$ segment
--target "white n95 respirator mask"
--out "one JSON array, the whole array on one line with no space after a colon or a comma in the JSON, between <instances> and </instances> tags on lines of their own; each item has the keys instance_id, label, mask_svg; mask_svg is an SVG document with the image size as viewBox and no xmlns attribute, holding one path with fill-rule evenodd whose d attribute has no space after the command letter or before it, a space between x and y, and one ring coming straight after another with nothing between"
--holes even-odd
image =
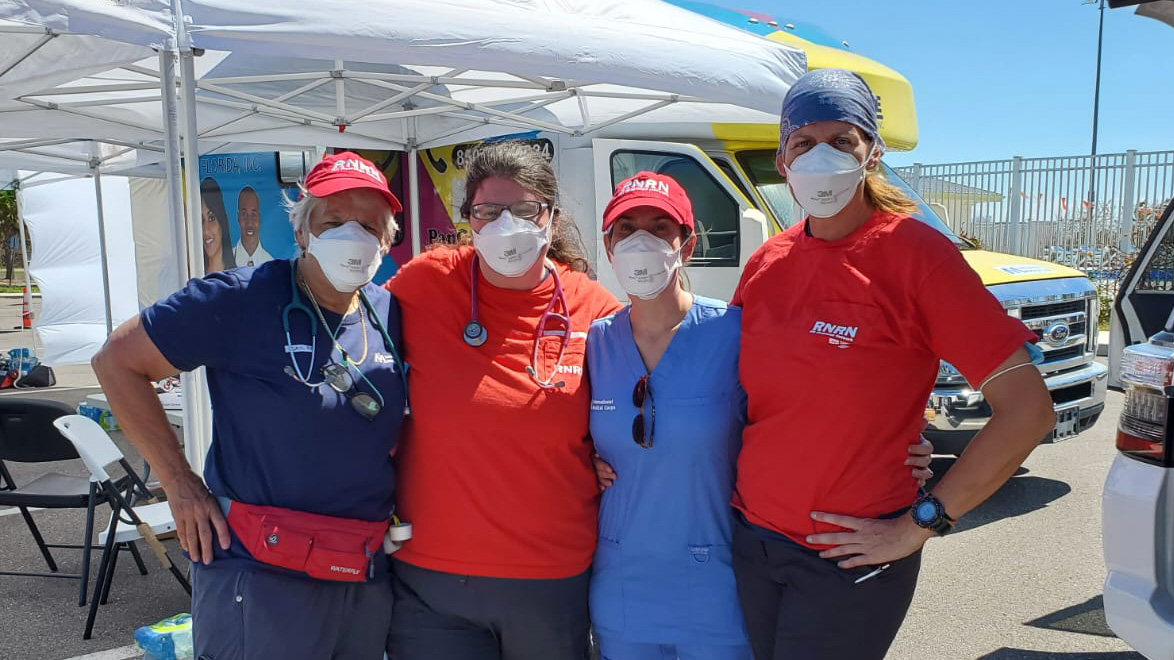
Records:
<instances>
[{"instance_id":1,"label":"white n95 respirator mask","mask_svg":"<svg viewBox=\"0 0 1174 660\"><path fill-rule=\"evenodd\" d=\"M681 265L680 249L673 249L669 243L644 230L638 230L629 236L613 244L611 254L611 264L622 288L629 294L641 299L652 299L661 293L674 279L675 274Z\"/></svg>"},{"instance_id":2,"label":"white n95 respirator mask","mask_svg":"<svg viewBox=\"0 0 1174 660\"><path fill-rule=\"evenodd\" d=\"M473 244L478 254L493 271L508 277L516 277L524 273L545 254L546 248L550 241L550 235L553 219L543 228L530 221L517 218L507 209L502 211L499 217L485 225L480 232L473 232Z\"/></svg>"},{"instance_id":3,"label":"white n95 respirator mask","mask_svg":"<svg viewBox=\"0 0 1174 660\"><path fill-rule=\"evenodd\" d=\"M325 230L316 236L309 232L307 252L317 260L325 276L335 289L343 293L352 293L367 283L373 278L381 263L382 247L379 240L372 235L358 222L352 220L340 226Z\"/></svg>"},{"instance_id":4,"label":"white n95 respirator mask","mask_svg":"<svg viewBox=\"0 0 1174 660\"><path fill-rule=\"evenodd\" d=\"M798 157L785 170L788 183L797 202L811 216L821 218L834 216L846 207L865 178L864 164L856 160L855 156L835 148L826 143L820 143Z\"/></svg>"}]
</instances>

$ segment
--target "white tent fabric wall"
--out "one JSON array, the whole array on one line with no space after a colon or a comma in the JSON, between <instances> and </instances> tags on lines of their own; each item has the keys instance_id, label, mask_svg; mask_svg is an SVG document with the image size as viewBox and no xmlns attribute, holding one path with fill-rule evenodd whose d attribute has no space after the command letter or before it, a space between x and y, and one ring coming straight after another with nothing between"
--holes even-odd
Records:
<instances>
[{"instance_id":1,"label":"white tent fabric wall","mask_svg":"<svg viewBox=\"0 0 1174 660\"><path fill-rule=\"evenodd\" d=\"M39 358L51 366L86 363L106 339L106 319L98 236L98 222L93 179L87 178L67 178L47 183L22 185L18 193L22 218L26 224L32 245L30 274L42 292L41 310L33 325L41 347ZM122 177L104 177L102 181L111 300L111 317L115 325L138 312L134 242L132 236L129 180Z\"/></svg>"},{"instance_id":2,"label":"white tent fabric wall","mask_svg":"<svg viewBox=\"0 0 1174 660\"><path fill-rule=\"evenodd\" d=\"M168 218L166 181L161 179L136 178L130 178L130 201L133 224L135 259L137 267L138 306L142 308L150 305L174 291L178 275L178 264L174 254L171 223Z\"/></svg>"}]
</instances>

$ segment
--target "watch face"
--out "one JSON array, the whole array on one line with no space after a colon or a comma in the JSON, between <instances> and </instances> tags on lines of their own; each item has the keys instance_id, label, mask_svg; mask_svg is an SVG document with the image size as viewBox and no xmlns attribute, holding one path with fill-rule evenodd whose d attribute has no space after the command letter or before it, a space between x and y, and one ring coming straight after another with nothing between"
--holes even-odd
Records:
<instances>
[{"instance_id":1,"label":"watch face","mask_svg":"<svg viewBox=\"0 0 1174 660\"><path fill-rule=\"evenodd\" d=\"M937 510L933 503L928 501L923 501L915 505L912 512L916 520L923 522L928 522L933 520L937 515Z\"/></svg>"}]
</instances>

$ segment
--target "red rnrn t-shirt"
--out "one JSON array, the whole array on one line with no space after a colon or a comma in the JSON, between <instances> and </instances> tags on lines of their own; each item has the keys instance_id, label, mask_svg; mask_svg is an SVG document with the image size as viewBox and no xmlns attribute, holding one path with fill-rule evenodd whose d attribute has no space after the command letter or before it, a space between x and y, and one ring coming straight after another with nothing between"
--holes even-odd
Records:
<instances>
[{"instance_id":1,"label":"red rnrn t-shirt","mask_svg":"<svg viewBox=\"0 0 1174 660\"><path fill-rule=\"evenodd\" d=\"M806 235L802 222L768 241L749 260L732 303L743 307L740 376L748 398L748 423L744 431L733 503L750 522L804 544L807 534L843 530L810 519L812 510L871 518L907 507L915 499L917 486L904 463L908 445L916 440L926 405L938 372L939 357L951 363L976 387L1020 346L1037 338L1019 321L1008 316L947 237L911 217L876 212L863 227L839 241L823 241Z\"/></svg>"},{"instance_id":2,"label":"red rnrn t-shirt","mask_svg":"<svg viewBox=\"0 0 1174 660\"><path fill-rule=\"evenodd\" d=\"M490 285L478 271L478 318L489 334L482 347L465 344L462 331L470 320L472 248L441 249L416 256L386 286L400 303L412 412L399 447L397 470L397 515L413 524L413 538L394 556L417 567L456 574L508 578L555 579L575 576L589 568L596 541L598 491L591 463L592 447L588 437L589 383L583 372L586 335L592 321L621 309L615 297L585 275L558 265L558 275L570 311L572 336L556 380L566 383L562 388L541 389L528 375L538 322L555 290L550 276L535 290L515 292ZM539 351L540 376L555 368L563 326L550 320Z\"/></svg>"}]
</instances>

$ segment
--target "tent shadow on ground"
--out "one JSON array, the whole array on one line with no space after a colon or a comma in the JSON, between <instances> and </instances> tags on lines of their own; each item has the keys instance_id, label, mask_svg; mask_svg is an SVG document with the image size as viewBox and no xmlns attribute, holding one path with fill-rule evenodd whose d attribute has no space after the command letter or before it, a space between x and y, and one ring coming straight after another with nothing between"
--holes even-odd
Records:
<instances>
[{"instance_id":1,"label":"tent shadow on ground","mask_svg":"<svg viewBox=\"0 0 1174 660\"><path fill-rule=\"evenodd\" d=\"M1029 469L1021 467L1012 478L987 500L960 520L954 529L950 532L952 535L965 532L999 520L1021 516L1044 507L1071 492L1071 486L1061 481L1030 475ZM948 471L956 459L952 457L935 457L931 465L935 477L926 485L931 491L938 479Z\"/></svg>"}]
</instances>

